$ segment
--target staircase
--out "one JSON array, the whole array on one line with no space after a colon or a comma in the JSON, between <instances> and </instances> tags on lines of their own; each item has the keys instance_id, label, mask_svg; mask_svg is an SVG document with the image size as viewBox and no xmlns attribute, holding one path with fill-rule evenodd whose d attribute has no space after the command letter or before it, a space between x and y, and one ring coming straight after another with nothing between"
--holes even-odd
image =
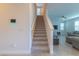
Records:
<instances>
[{"instance_id":1,"label":"staircase","mask_svg":"<svg viewBox=\"0 0 79 59\"><path fill-rule=\"evenodd\" d=\"M41 55L39 56L44 55L42 56L47 55L49 54L49 50L47 37L46 32L45 25L44 21L43 16L37 16L36 23L35 24L35 28L33 36L32 49L32 54L35 55Z\"/></svg>"}]
</instances>

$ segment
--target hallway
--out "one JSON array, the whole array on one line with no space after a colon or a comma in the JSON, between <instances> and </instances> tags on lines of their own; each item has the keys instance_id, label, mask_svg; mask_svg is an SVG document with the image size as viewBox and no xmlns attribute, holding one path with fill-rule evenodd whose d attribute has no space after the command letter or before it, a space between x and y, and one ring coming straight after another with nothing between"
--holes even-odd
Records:
<instances>
[{"instance_id":1,"label":"hallway","mask_svg":"<svg viewBox=\"0 0 79 59\"><path fill-rule=\"evenodd\" d=\"M32 55L36 55L34 56L38 55L41 56L41 55L45 56L43 55L48 55L49 53L48 40L47 38L45 25L43 16L37 16L37 18L35 24L35 28L33 36L32 49Z\"/></svg>"}]
</instances>

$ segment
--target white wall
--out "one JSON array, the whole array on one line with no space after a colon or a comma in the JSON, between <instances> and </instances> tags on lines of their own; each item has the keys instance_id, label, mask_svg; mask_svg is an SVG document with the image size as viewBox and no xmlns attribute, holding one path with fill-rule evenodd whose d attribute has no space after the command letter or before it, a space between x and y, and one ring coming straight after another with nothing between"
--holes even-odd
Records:
<instances>
[{"instance_id":1,"label":"white wall","mask_svg":"<svg viewBox=\"0 0 79 59\"><path fill-rule=\"evenodd\" d=\"M30 17L29 23L30 21L29 26L30 27L29 30L30 30L29 33L30 33L29 37L30 41L30 49L32 49L32 43L33 35L35 27L36 17L36 5L34 4L30 4L30 11L29 15L30 13L29 17L30 15L29 19Z\"/></svg>"},{"instance_id":2,"label":"white wall","mask_svg":"<svg viewBox=\"0 0 79 59\"><path fill-rule=\"evenodd\" d=\"M22 53L20 54L24 53L22 54L26 53L26 54L31 52L31 48L30 50L31 47L30 45L31 41L31 31L30 33L31 29L31 28L30 24L33 22L31 20L33 19L29 17L33 17L29 15L31 15L30 10L30 8L31 4L0 4L0 54L6 54L10 53L13 54L13 53L17 54ZM11 24L10 21L11 17L12 18L16 19L16 24Z\"/></svg>"},{"instance_id":3,"label":"white wall","mask_svg":"<svg viewBox=\"0 0 79 59\"><path fill-rule=\"evenodd\" d=\"M31 22L32 28L33 31L35 29L35 25L37 14L37 9L36 4L29 4L31 5L30 8L31 13L30 11L31 17L29 17L33 20L31 21L32 23Z\"/></svg>"}]
</instances>

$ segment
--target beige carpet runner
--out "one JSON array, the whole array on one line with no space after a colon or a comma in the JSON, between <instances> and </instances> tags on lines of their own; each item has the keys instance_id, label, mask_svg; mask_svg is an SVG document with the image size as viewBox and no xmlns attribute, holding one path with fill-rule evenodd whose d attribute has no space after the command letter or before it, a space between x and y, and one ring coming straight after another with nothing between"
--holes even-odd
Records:
<instances>
[{"instance_id":1,"label":"beige carpet runner","mask_svg":"<svg viewBox=\"0 0 79 59\"><path fill-rule=\"evenodd\" d=\"M43 16L37 16L36 23L35 24L35 28L33 36L32 49L32 54L35 55L47 55L49 52L48 42L47 38L45 25Z\"/></svg>"}]
</instances>

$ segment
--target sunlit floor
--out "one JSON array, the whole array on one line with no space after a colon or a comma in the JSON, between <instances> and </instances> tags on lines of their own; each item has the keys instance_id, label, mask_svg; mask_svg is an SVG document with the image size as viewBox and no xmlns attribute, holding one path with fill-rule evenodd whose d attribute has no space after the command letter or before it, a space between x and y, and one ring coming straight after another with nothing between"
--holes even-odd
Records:
<instances>
[{"instance_id":1,"label":"sunlit floor","mask_svg":"<svg viewBox=\"0 0 79 59\"><path fill-rule=\"evenodd\" d=\"M59 45L54 45L53 49L54 53L53 55L56 56L79 56L79 50L76 50L76 49L72 47L72 45L65 42L65 37L63 36L58 37L60 38L59 41L60 42Z\"/></svg>"}]
</instances>

